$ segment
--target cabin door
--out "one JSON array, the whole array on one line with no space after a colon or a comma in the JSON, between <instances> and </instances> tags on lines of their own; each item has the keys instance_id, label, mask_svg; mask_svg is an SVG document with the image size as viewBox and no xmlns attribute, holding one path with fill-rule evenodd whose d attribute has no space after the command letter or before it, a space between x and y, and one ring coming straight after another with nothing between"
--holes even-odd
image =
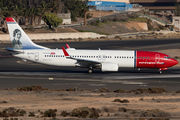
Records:
<instances>
[{"instance_id":1,"label":"cabin door","mask_svg":"<svg viewBox=\"0 0 180 120\"><path fill-rule=\"evenodd\" d=\"M155 66L158 66L156 67L160 66L160 56L161 55L157 54L155 56Z\"/></svg>"},{"instance_id":2,"label":"cabin door","mask_svg":"<svg viewBox=\"0 0 180 120\"><path fill-rule=\"evenodd\" d=\"M39 53L37 51L35 54L35 61L38 61L39 59Z\"/></svg>"}]
</instances>

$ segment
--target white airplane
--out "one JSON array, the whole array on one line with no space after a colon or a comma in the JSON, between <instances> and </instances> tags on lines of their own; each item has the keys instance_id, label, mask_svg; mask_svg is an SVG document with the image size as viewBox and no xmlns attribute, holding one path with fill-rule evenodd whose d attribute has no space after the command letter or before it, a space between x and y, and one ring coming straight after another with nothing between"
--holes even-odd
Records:
<instances>
[{"instance_id":1,"label":"white airplane","mask_svg":"<svg viewBox=\"0 0 180 120\"><path fill-rule=\"evenodd\" d=\"M119 68L125 68L123 67L132 68L155 68L159 70L159 73L162 73L162 70L167 70L167 68L175 65L179 63L176 60L165 54L157 52L144 51L126 50L77 50L73 48L71 48L66 44L67 49L66 50L63 46L62 49L52 49L38 45L34 43L30 39L16 22L13 18L7 16L6 20L11 40L12 44L12 48L6 48L6 50L10 51L13 56L27 60L43 64L55 66L74 66L84 68L89 68L88 72L91 73L93 72L93 69L102 69L100 70L104 72L107 71L118 71Z\"/></svg>"}]
</instances>

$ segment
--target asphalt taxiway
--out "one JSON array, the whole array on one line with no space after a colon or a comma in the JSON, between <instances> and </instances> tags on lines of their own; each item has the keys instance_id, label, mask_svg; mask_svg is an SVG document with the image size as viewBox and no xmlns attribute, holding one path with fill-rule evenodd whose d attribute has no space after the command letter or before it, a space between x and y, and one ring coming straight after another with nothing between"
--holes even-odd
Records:
<instances>
[{"instance_id":1,"label":"asphalt taxiway","mask_svg":"<svg viewBox=\"0 0 180 120\"><path fill-rule=\"evenodd\" d=\"M45 88L54 89L59 89L74 88L76 87L86 89L97 89L103 87L105 87L113 90L121 88L121 89L130 90L140 88L160 87L164 88L169 91L175 91L180 90L179 86L180 84L180 68L176 67L169 68L169 70L163 72L163 74L158 74L157 69L141 69L139 72L136 68L134 69L124 68L120 68L118 72L109 72L103 73L99 70L95 70L92 74L87 73L87 69L83 69L79 68L79 69L72 67L60 67L48 66L35 63L27 63L18 58L12 57L8 52L3 50L2 48L11 47L11 43L1 43L0 46L0 89L15 88L25 86L39 85ZM152 40L130 40L108 41L93 41L71 42L42 42L36 43L50 48L60 48L67 43L72 47L79 49L97 49L99 48L109 50L107 49L112 49L121 50L119 49L128 50L150 50L152 51L168 49L180 49L180 39L154 39Z\"/></svg>"}]
</instances>

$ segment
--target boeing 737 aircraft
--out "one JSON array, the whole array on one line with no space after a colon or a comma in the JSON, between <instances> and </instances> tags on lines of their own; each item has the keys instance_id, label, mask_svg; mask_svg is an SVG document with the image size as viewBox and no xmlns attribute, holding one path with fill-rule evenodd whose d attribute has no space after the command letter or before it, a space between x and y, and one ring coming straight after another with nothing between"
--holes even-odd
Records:
<instances>
[{"instance_id":1,"label":"boeing 737 aircraft","mask_svg":"<svg viewBox=\"0 0 180 120\"><path fill-rule=\"evenodd\" d=\"M93 73L93 69L102 69L100 70L104 72L107 71L118 71L119 68L125 68L123 67L134 68L153 68L158 69L159 73L162 73L162 70L167 70L167 68L175 65L179 63L176 60L165 54L157 52L144 51L128 50L77 50L73 48L71 48L66 44L67 49L66 50L63 46L62 49L52 49L38 45L34 43L30 39L16 22L13 18L7 16L6 20L12 44L12 48L6 48L6 50L10 51L13 56L27 60L43 64L57 66L74 66L83 68L87 68L89 73Z\"/></svg>"}]
</instances>

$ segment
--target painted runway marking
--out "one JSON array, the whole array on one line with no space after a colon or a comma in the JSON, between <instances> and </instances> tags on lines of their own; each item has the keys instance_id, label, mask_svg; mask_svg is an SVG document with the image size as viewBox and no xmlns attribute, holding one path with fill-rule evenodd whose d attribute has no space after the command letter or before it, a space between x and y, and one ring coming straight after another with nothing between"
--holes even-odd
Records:
<instances>
[{"instance_id":1,"label":"painted runway marking","mask_svg":"<svg viewBox=\"0 0 180 120\"><path fill-rule=\"evenodd\" d=\"M54 78L49 78L49 80L54 80Z\"/></svg>"},{"instance_id":2,"label":"painted runway marking","mask_svg":"<svg viewBox=\"0 0 180 120\"><path fill-rule=\"evenodd\" d=\"M89 86L106 86L106 84L89 84Z\"/></svg>"},{"instance_id":3,"label":"painted runway marking","mask_svg":"<svg viewBox=\"0 0 180 120\"><path fill-rule=\"evenodd\" d=\"M111 79L109 78L114 79L138 79L151 78L179 78L180 76L180 75L155 75L157 76L153 75L148 75L146 76L118 76L104 77L107 79Z\"/></svg>"}]
</instances>

